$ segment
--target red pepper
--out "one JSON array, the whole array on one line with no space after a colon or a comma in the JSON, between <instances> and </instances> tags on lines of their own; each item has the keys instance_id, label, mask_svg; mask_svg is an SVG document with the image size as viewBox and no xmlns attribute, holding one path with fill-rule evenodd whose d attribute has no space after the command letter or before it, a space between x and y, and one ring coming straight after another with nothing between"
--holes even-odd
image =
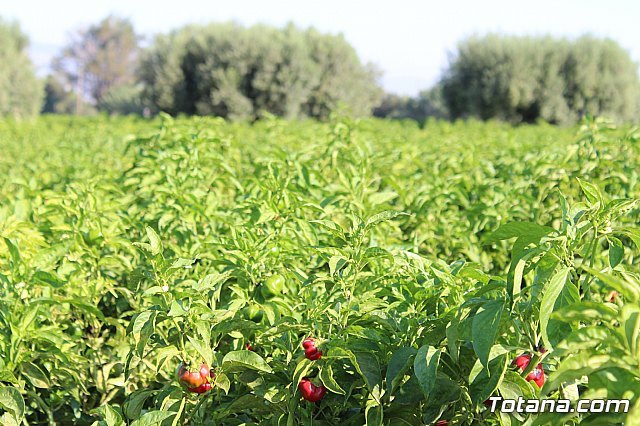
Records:
<instances>
[{"instance_id":1,"label":"red pepper","mask_svg":"<svg viewBox=\"0 0 640 426\"><path fill-rule=\"evenodd\" d=\"M309 337L303 341L302 345L305 350L305 355L307 359L314 361L320 359L322 355L322 351L319 351L316 346L316 341L313 337Z\"/></svg>"},{"instance_id":2,"label":"red pepper","mask_svg":"<svg viewBox=\"0 0 640 426\"><path fill-rule=\"evenodd\" d=\"M202 363L198 371L190 371L184 363L181 363L178 367L176 371L177 378L180 383L188 388L196 388L208 382L211 375L210 370L207 364Z\"/></svg>"},{"instance_id":3,"label":"red pepper","mask_svg":"<svg viewBox=\"0 0 640 426\"><path fill-rule=\"evenodd\" d=\"M539 364L524 378L528 381L533 381L541 389L545 382L545 376L544 369L541 362ZM512 365L516 365L523 372L527 367L531 359L531 355L523 354L516 358L512 363Z\"/></svg>"},{"instance_id":4,"label":"red pepper","mask_svg":"<svg viewBox=\"0 0 640 426\"><path fill-rule=\"evenodd\" d=\"M323 399L326 393L326 389L323 385L317 386L311 382L310 378L303 378L298 385L298 388L301 394L304 399L310 402L317 402Z\"/></svg>"},{"instance_id":5,"label":"red pepper","mask_svg":"<svg viewBox=\"0 0 640 426\"><path fill-rule=\"evenodd\" d=\"M195 388L188 388L187 390L190 392L192 392L200 394L204 393L212 389L212 384L207 382Z\"/></svg>"},{"instance_id":6,"label":"red pepper","mask_svg":"<svg viewBox=\"0 0 640 426\"><path fill-rule=\"evenodd\" d=\"M181 363L177 368L176 373L179 383L187 388L188 391L198 393L203 393L211 389L210 379L215 378L215 373L213 369L210 369L206 363L202 363L197 371L190 371L184 363Z\"/></svg>"}]
</instances>

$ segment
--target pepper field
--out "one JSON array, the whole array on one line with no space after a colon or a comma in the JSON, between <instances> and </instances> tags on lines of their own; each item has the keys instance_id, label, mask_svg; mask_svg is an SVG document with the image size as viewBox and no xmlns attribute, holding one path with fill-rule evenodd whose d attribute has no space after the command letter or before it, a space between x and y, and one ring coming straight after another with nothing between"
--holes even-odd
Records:
<instances>
[{"instance_id":1,"label":"pepper field","mask_svg":"<svg viewBox=\"0 0 640 426\"><path fill-rule=\"evenodd\" d=\"M572 129L542 124L514 127L497 123L428 121L422 129L414 123L336 118L327 123L266 119L253 124L234 124L211 118L77 118L44 116L32 122L0 121L0 422L4 425L297 425L481 425L640 424L640 130L590 118ZM491 413L484 403L491 395L509 399L630 399L629 413ZM208 364L210 391L193 393L176 376L181 362L184 372ZM317 403L304 400L297 385L304 379L327 391ZM307 359L301 344L311 336L323 356ZM528 377L540 362L544 372L542 389ZM523 353L532 356L524 371L512 362Z\"/></svg>"}]
</instances>

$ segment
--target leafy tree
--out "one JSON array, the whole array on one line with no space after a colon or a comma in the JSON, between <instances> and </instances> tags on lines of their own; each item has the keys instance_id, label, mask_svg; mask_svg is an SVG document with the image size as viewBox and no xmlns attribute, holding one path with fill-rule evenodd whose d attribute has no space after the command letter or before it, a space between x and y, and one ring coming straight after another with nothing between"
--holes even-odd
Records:
<instances>
[{"instance_id":1,"label":"leafy tree","mask_svg":"<svg viewBox=\"0 0 640 426\"><path fill-rule=\"evenodd\" d=\"M355 116L368 115L379 97L379 89L375 82L375 73L361 63L352 47L341 36L325 35L313 30L303 31L291 25L281 29L261 25L245 28L233 23L204 25L191 25L166 35L158 36L141 61L141 80L144 84L144 96L156 110L176 114L182 113L220 116L232 119L254 119L268 113L290 118L303 117L325 118L339 106L346 106Z\"/></svg>"},{"instance_id":2,"label":"leafy tree","mask_svg":"<svg viewBox=\"0 0 640 426\"><path fill-rule=\"evenodd\" d=\"M554 123L571 123L585 115L605 115L618 120L632 120L638 117L640 89L636 65L631 60L628 53L613 41L586 36L573 41L543 37L513 37L490 35L481 38L472 37L463 41L459 46L442 81L443 98L453 118L475 116L485 119L496 118L516 122L542 119Z\"/></svg>"},{"instance_id":3,"label":"leafy tree","mask_svg":"<svg viewBox=\"0 0 640 426\"><path fill-rule=\"evenodd\" d=\"M381 95L374 82L378 72L371 66L363 67L359 60L355 51L347 42L342 35L336 36L321 34L312 29L305 33L307 44L313 60L318 66L318 80L313 89L310 97L304 107L307 116L325 118L340 104L345 105L354 115L359 116L369 115Z\"/></svg>"},{"instance_id":4,"label":"leafy tree","mask_svg":"<svg viewBox=\"0 0 640 426\"><path fill-rule=\"evenodd\" d=\"M9 23L0 19L0 116L12 116L18 118L22 118L34 116L39 112L43 94L42 85L35 75L34 68L26 52L28 41L17 23Z\"/></svg>"},{"instance_id":5,"label":"leafy tree","mask_svg":"<svg viewBox=\"0 0 640 426\"><path fill-rule=\"evenodd\" d=\"M68 45L59 56L55 58L52 66L56 77L64 87L68 88L76 93L76 113L83 113L87 111L87 106L95 106L100 105L106 95L116 87L134 85L136 80L136 62L139 52L138 44L139 39L130 20L109 16L97 24L91 26L87 29L77 31Z\"/></svg>"}]
</instances>

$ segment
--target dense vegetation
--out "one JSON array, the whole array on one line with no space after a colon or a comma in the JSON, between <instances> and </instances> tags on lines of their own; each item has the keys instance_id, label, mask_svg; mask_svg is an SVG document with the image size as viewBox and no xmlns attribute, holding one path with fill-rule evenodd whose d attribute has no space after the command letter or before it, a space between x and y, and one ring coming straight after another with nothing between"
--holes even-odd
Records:
<instances>
[{"instance_id":1,"label":"dense vegetation","mask_svg":"<svg viewBox=\"0 0 640 426\"><path fill-rule=\"evenodd\" d=\"M324 34L313 29L302 30L291 24L283 28L260 25L244 27L234 23L221 23L205 25L191 25L154 37L144 50L139 45L140 39L129 20L109 16L100 22L75 33L69 43L52 62L52 75L48 78L46 89L47 96L43 112L87 114L103 111L112 114L136 114L165 112L170 114L211 115L237 120L251 120L270 114L291 118L311 117L325 119L334 111L340 109L356 116L368 116L379 101L382 92L376 81L377 73L372 66L363 64L350 44L340 35Z\"/></svg>"},{"instance_id":2,"label":"dense vegetation","mask_svg":"<svg viewBox=\"0 0 640 426\"><path fill-rule=\"evenodd\" d=\"M18 24L3 21L0 16L0 118L7 116L22 118L32 117L39 112L43 96L42 84L37 80L33 66L26 52L28 44L26 36L22 32Z\"/></svg>"},{"instance_id":3,"label":"dense vegetation","mask_svg":"<svg viewBox=\"0 0 640 426\"><path fill-rule=\"evenodd\" d=\"M436 85L413 98L387 95L373 113L379 117L424 119L430 117L455 119L459 118L498 119L514 123L544 121L557 124L573 124L586 115L605 115L619 122L634 122L640 118L640 83L637 64L633 62L628 52L613 40L586 36L571 40L548 37L520 37L497 35L489 35L481 37L471 37L462 41L452 55L449 65Z\"/></svg>"},{"instance_id":4,"label":"dense vegetation","mask_svg":"<svg viewBox=\"0 0 640 426\"><path fill-rule=\"evenodd\" d=\"M414 97L384 94L377 81L381 73L371 64L363 64L355 50L342 35L326 34L313 29L300 29L292 24L279 28L263 25L245 27L235 23L214 23L206 25L189 25L154 37L143 47L131 21L109 15L101 21L73 33L68 43L51 62L51 74L42 82L37 80L25 51L26 38L15 24L0 24L0 116L30 117L39 112L86 115L102 112L112 115L138 114L146 116L159 113L214 116L232 120L249 121L272 115L290 119L311 118L326 120L337 110L355 117L410 118L422 123L428 118L455 120L459 118L496 119L513 123L545 121L552 124L571 125L586 116L607 116L619 123L637 122L640 117L640 82L637 67L626 50L613 40L584 36L577 39L491 35L467 38L459 43L439 81ZM42 84L46 95L43 102Z\"/></svg>"},{"instance_id":5,"label":"dense vegetation","mask_svg":"<svg viewBox=\"0 0 640 426\"><path fill-rule=\"evenodd\" d=\"M368 116L379 99L379 92L374 73L361 63L355 51L342 36L325 35L313 30L301 31L291 24L282 30L262 25L244 28L236 24L213 24L206 26L190 26L157 38L142 60L140 77L145 89L145 95L153 109L175 114L181 113L219 116L235 119L254 119L269 113L289 118L308 117L327 118L331 112L343 106L356 116Z\"/></svg>"},{"instance_id":6,"label":"dense vegetation","mask_svg":"<svg viewBox=\"0 0 640 426\"><path fill-rule=\"evenodd\" d=\"M640 132L633 129L615 129L602 120L587 120L580 129L561 129L545 125L513 127L499 124L429 122L422 130L410 122L332 120L326 124L267 119L250 126L205 118L174 120L165 115L159 120L44 117L32 123L0 122L0 390L1 424L92 424L110 425L245 424L429 424L444 420L458 424L523 424L527 417L491 414L483 403L490 395L560 398L631 398L632 410L626 414L564 414L530 416L536 425L569 422L634 423L640 416L640 364L638 254ZM539 360L547 376L529 378ZM511 362L524 353L531 355L529 367L518 358L519 369Z\"/></svg>"},{"instance_id":7,"label":"dense vegetation","mask_svg":"<svg viewBox=\"0 0 640 426\"><path fill-rule=\"evenodd\" d=\"M513 37L490 35L482 38L471 38L460 43L457 52L442 82L442 95L452 118L472 116L484 119L495 118L516 122L532 122L538 119L560 124L573 123L585 115L606 115L621 121L632 121L640 116L640 83L637 66L630 57L629 53L612 40L595 38L586 36L573 41L544 37Z\"/></svg>"}]
</instances>

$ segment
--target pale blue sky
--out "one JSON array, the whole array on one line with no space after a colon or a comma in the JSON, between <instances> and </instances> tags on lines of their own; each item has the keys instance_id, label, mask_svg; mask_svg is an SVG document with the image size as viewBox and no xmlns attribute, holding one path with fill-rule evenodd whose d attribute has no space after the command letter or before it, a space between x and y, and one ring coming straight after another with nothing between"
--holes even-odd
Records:
<instances>
[{"instance_id":1,"label":"pale blue sky","mask_svg":"<svg viewBox=\"0 0 640 426\"><path fill-rule=\"evenodd\" d=\"M227 0L223 1L185 0L166 2L150 0L0 0L0 17L18 20L31 39L34 60L42 73L53 54L64 45L71 30L96 22L111 13L132 19L138 31L149 38L156 33L165 32L191 22L201 23L234 20L247 26L258 22L281 26L290 21L302 27L313 26L322 31L344 34L363 60L375 63L384 73L380 83L390 92L413 95L436 82L447 62L447 52L454 51L457 41L471 34L483 34L490 31L512 34L547 34L574 37L587 32L613 38L630 51L635 62L640 62L640 0L565 0L513 1L495 0L473 1L458 0L438 1L396 0L392 1L330 0L317 1L285 0L278 1L250 0Z\"/></svg>"}]
</instances>

